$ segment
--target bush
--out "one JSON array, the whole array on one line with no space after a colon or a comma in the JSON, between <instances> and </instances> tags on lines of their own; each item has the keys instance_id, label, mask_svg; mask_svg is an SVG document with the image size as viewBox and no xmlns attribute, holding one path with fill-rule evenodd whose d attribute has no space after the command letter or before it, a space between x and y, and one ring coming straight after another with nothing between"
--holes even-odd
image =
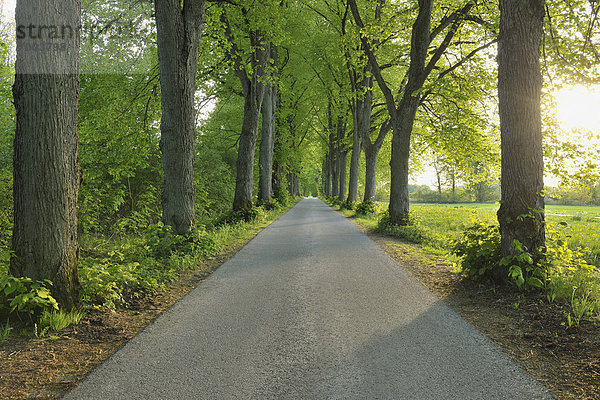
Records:
<instances>
[{"instance_id":1,"label":"bush","mask_svg":"<svg viewBox=\"0 0 600 400\"><path fill-rule=\"evenodd\" d=\"M57 310L59 309L57 301L52 296L48 287L52 285L50 280L34 281L29 278L18 278L10 275L6 275L0 279L0 313L4 313L9 314L15 312L26 314L31 317L42 313L43 311L52 309Z\"/></svg>"},{"instance_id":2,"label":"bush","mask_svg":"<svg viewBox=\"0 0 600 400\"><path fill-rule=\"evenodd\" d=\"M541 253L535 252L531 252L516 239L512 241L512 246L515 250L516 254L505 257L500 261L500 265L508 267L508 273L511 280L519 289L528 290L535 288L542 288L546 280L546 267Z\"/></svg>"},{"instance_id":3,"label":"bush","mask_svg":"<svg viewBox=\"0 0 600 400\"><path fill-rule=\"evenodd\" d=\"M453 243L452 252L460 258L460 266L463 272L472 279L487 279L491 278L491 272L497 267L501 256L500 239L499 229L497 225L492 225L479 221L464 231L461 238Z\"/></svg>"},{"instance_id":4,"label":"bush","mask_svg":"<svg viewBox=\"0 0 600 400\"><path fill-rule=\"evenodd\" d=\"M73 310L69 312L59 311L53 310L55 311L44 311L41 316L38 323L38 329L42 332L41 336L43 336L47 331L58 332L72 325L77 325L84 316L84 312L80 310Z\"/></svg>"},{"instance_id":5,"label":"bush","mask_svg":"<svg viewBox=\"0 0 600 400\"><path fill-rule=\"evenodd\" d=\"M379 215L381 215L377 226L376 231L393 235L394 236L402 238L410 242L418 244L429 243L434 241L434 238L431 232L425 227L420 224L418 219L414 213L410 213L408 225L396 225L391 223L389 212L385 211Z\"/></svg>"},{"instance_id":6,"label":"bush","mask_svg":"<svg viewBox=\"0 0 600 400\"><path fill-rule=\"evenodd\" d=\"M384 212L384 208L382 204L377 202L361 202L356 205L355 210L357 215L374 216Z\"/></svg>"}]
</instances>

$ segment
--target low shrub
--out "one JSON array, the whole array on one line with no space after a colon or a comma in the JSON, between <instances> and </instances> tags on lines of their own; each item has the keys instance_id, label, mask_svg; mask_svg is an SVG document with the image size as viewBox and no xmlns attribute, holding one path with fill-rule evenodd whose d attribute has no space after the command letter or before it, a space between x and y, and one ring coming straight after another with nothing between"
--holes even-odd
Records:
<instances>
[{"instance_id":1,"label":"low shrub","mask_svg":"<svg viewBox=\"0 0 600 400\"><path fill-rule=\"evenodd\" d=\"M61 310L59 311L53 310L55 311L44 311L41 315L38 323L38 327L43 337L46 332L58 332L70 326L78 324L85 314L82 310L74 310L67 312Z\"/></svg>"},{"instance_id":2,"label":"low shrub","mask_svg":"<svg viewBox=\"0 0 600 400\"><path fill-rule=\"evenodd\" d=\"M425 227L421 225L415 215L411 212L409 219L409 223L406 225L396 225L391 223L389 212L386 211L381 213L376 230L376 231L389 234L406 240L413 243L420 244L428 243L434 241L432 233Z\"/></svg>"},{"instance_id":3,"label":"low shrub","mask_svg":"<svg viewBox=\"0 0 600 400\"><path fill-rule=\"evenodd\" d=\"M497 225L493 225L478 221L464 231L460 239L453 242L452 251L460 259L459 265L463 273L473 279L490 279L492 270L497 267L501 257L500 238L499 229Z\"/></svg>"},{"instance_id":4,"label":"low shrub","mask_svg":"<svg viewBox=\"0 0 600 400\"><path fill-rule=\"evenodd\" d=\"M6 275L0 279L0 314L12 314L10 313L24 314L31 318L35 316L40 315L43 311L52 309L57 310L59 309L57 301L52 296L49 288L52 284L50 280L34 281L29 278L18 278L10 275Z\"/></svg>"},{"instance_id":5,"label":"low shrub","mask_svg":"<svg viewBox=\"0 0 600 400\"><path fill-rule=\"evenodd\" d=\"M356 205L355 210L356 214L358 215L371 216L375 216L385 211L384 207L381 203L375 202L361 202Z\"/></svg>"}]
</instances>

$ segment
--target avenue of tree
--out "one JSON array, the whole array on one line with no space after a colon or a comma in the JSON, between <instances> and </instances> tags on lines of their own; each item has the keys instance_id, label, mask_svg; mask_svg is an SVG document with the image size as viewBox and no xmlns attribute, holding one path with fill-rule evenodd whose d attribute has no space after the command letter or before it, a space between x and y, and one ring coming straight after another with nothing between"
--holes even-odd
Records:
<instances>
[{"instance_id":1,"label":"avenue of tree","mask_svg":"<svg viewBox=\"0 0 600 400\"><path fill-rule=\"evenodd\" d=\"M10 35L2 32L2 107L7 116L2 126L2 180L12 173L14 219L10 274L53 281L53 295L66 310L76 306L78 295L78 235L82 232L106 233L108 225L140 226L157 217L176 235L185 235L229 209L245 215L258 205L268 207L288 195L325 195L351 204L388 200L391 224L410 225L410 176L427 164L435 167L440 197L444 179L455 192L458 183L469 190L475 200L485 200L486 189L500 182L501 204L498 214L504 256L514 254L516 240L532 253L542 255L545 247L544 194L544 158L552 160L550 168L558 174L565 157L556 146L544 144L543 113L548 112L542 94L547 85L597 81L597 4L582 0L312 0L282 1L156 0L152 3L132 0L17 0L16 27L35 25L83 26L59 41L68 50L55 52L55 47L31 47L40 38L17 37L13 96L4 90L12 84ZM507 271L499 267L494 276L499 281L507 280Z\"/></svg>"}]
</instances>

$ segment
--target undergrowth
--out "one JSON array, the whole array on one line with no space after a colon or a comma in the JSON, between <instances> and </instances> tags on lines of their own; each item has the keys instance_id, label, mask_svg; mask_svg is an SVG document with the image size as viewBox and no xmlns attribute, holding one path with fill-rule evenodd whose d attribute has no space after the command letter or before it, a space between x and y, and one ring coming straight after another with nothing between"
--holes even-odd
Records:
<instances>
[{"instance_id":1,"label":"undergrowth","mask_svg":"<svg viewBox=\"0 0 600 400\"><path fill-rule=\"evenodd\" d=\"M28 278L17 278L7 274L7 263L1 263L4 267L0 272L0 340L6 340L11 334L13 327L9 321L17 321L21 325L32 326L35 337L45 337L77 323L88 310L114 310L118 308L127 308L136 301L152 295L186 271L201 268L204 260L214 256L232 244L249 239L260 228L283 213L296 200L288 196L275 200L267 207L254 207L246 213L230 213L209 227L197 226L186 235L175 235L161 223L152 224L144 229L128 226L121 235L113 233L109 235L85 234L80 236L79 276L81 284L80 297L81 308L70 312L60 310L56 301L51 295L52 282L46 280L35 282Z\"/></svg>"}]
</instances>

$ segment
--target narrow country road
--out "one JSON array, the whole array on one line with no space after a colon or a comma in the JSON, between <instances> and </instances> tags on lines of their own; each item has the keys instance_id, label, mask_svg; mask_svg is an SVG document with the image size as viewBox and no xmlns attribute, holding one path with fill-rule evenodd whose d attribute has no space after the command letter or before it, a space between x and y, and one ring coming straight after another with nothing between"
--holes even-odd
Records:
<instances>
[{"instance_id":1,"label":"narrow country road","mask_svg":"<svg viewBox=\"0 0 600 400\"><path fill-rule=\"evenodd\" d=\"M444 399L552 399L551 395L458 315L437 299L383 252L350 222L316 199L305 199L260 234L209 278L98 368L65 399Z\"/></svg>"}]
</instances>

